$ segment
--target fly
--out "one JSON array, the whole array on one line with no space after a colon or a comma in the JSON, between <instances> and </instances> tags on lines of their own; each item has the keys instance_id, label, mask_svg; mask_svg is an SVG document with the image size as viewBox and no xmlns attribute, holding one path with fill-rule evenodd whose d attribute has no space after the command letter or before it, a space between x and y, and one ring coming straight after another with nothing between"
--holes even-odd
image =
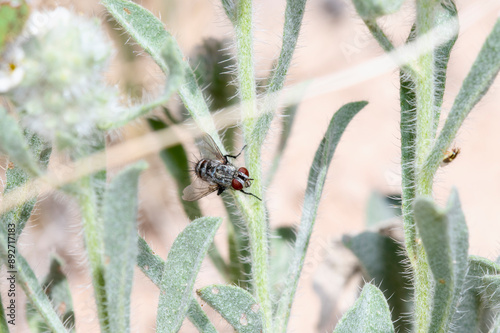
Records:
<instances>
[{"instance_id":1,"label":"fly","mask_svg":"<svg viewBox=\"0 0 500 333\"><path fill-rule=\"evenodd\" d=\"M194 201L204 197L217 190L217 195L219 195L229 188L239 191L247 195L251 195L260 200L256 195L243 190L250 186L253 179L249 177L249 171L244 167L237 168L229 162L228 157L236 159L243 152L244 146L238 155L223 155L211 136L205 134L202 139L199 146L201 154L201 159L195 164L194 171L196 175L196 179L188 186L184 189L182 199L186 201Z\"/></svg>"}]
</instances>

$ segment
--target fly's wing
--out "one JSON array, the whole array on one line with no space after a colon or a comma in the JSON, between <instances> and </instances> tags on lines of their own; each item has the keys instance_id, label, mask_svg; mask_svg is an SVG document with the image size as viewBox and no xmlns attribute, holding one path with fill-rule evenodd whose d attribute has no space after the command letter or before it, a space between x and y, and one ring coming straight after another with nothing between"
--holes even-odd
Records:
<instances>
[{"instance_id":1,"label":"fly's wing","mask_svg":"<svg viewBox=\"0 0 500 333\"><path fill-rule=\"evenodd\" d=\"M207 134L205 134L201 139L199 143L199 148L203 158L214 160L218 160L225 164L226 160L215 142L211 136Z\"/></svg>"},{"instance_id":2,"label":"fly's wing","mask_svg":"<svg viewBox=\"0 0 500 333\"><path fill-rule=\"evenodd\" d=\"M195 201L202 198L218 189L218 184L211 184L205 181L200 178L196 178L192 183L183 190L183 194L182 199L186 201Z\"/></svg>"}]
</instances>

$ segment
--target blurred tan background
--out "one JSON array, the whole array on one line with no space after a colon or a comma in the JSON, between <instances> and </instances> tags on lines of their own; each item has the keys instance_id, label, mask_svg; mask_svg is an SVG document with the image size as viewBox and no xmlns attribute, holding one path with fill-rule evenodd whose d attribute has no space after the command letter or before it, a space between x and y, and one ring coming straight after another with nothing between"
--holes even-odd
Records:
<instances>
[{"instance_id":1,"label":"blurred tan background","mask_svg":"<svg viewBox=\"0 0 500 333\"><path fill-rule=\"evenodd\" d=\"M313 278L325 271L317 269L329 255L329 244L344 234L354 234L365 230L365 207L372 191L389 194L400 193L399 110L399 78L396 70L366 81L370 73L358 72L360 84L303 101L300 105L288 145L275 180L267 190L266 196L272 228L299 223L308 172L316 149L334 112L345 103L366 99L370 103L350 124L336 152L329 172L312 239L292 313L289 332L317 332L321 301L312 288ZM490 91L475 108L460 131L455 143L462 151L453 163L439 171L435 187L436 198L441 205L445 203L452 185L458 188L470 234L470 253L494 259L500 255L500 157L498 145L500 141L500 95L498 78ZM383 53L369 34L348 0L308 0L301 35L287 83L293 84L352 68ZM38 207L39 214L22 237L20 251L25 255L40 277L48 271L48 253L56 252L65 259L74 299L78 332L93 332L99 330L89 277L82 251L83 246L77 207L67 199L55 194L43 198ZM188 223L177 198L175 184L156 156L148 156L150 168L141 179L140 230L155 251L164 258L175 237ZM144 0L139 3L161 17L166 27L176 38L183 52L188 57L205 38L232 38L232 29L218 1ZM451 106L463 80L499 14L500 6L485 17L479 17L461 31L450 60L442 119ZM273 60L279 53L285 0L255 0L256 62L258 77L267 77ZM110 70L110 83L121 84L132 79L144 88L143 96L155 97L164 77L145 53L137 59L125 59L118 54ZM157 288L138 270L135 277L131 313L133 332L154 332L158 295ZM414 17L413 1L408 1L399 13L383 19L381 23L398 46L406 39ZM89 16L105 17L104 8L95 1L61 1L37 1L40 8L51 8L57 4L68 7ZM276 121L264 148L264 165L269 168L280 131L280 123ZM202 268L196 286L224 282L207 259ZM200 201L204 214L225 216L220 199L213 195ZM145 127L138 123L121 131L121 140L143 133ZM483 1L456 1L460 13L467 13ZM208 310L221 332L231 332L230 327L219 316ZM227 255L224 225L217 234L216 240L222 252ZM340 300L339 310L348 307L355 296L351 294ZM182 332L195 332L194 327L186 320ZM19 332L25 332L27 326L19 326Z\"/></svg>"}]
</instances>

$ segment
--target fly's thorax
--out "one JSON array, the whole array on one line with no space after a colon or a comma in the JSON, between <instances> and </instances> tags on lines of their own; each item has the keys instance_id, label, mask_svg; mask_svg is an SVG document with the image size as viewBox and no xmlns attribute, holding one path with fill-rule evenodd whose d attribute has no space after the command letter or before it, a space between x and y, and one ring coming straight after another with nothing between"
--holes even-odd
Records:
<instances>
[{"instance_id":1,"label":"fly's thorax","mask_svg":"<svg viewBox=\"0 0 500 333\"><path fill-rule=\"evenodd\" d=\"M218 160L202 159L196 164L195 169L196 175L202 179L210 183L217 184L223 187L228 187L230 186L235 173L237 172L236 167L229 163L223 163Z\"/></svg>"}]
</instances>

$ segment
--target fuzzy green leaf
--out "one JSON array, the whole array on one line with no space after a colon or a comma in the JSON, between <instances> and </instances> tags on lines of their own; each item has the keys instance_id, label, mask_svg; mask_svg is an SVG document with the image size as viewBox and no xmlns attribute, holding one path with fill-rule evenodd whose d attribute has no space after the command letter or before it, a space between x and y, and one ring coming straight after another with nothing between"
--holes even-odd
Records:
<instances>
[{"instance_id":1,"label":"fuzzy green leaf","mask_svg":"<svg viewBox=\"0 0 500 333\"><path fill-rule=\"evenodd\" d=\"M108 304L109 325L112 332L125 332L130 331L129 317L130 313L130 296L132 287L133 273L138 252L137 245L138 240L136 220L137 216L137 205L138 179L141 172L147 168L147 164L142 161L127 168L114 177L108 186L104 195L102 216L104 223L104 229L105 281Z\"/></svg>"},{"instance_id":2,"label":"fuzzy green leaf","mask_svg":"<svg viewBox=\"0 0 500 333\"><path fill-rule=\"evenodd\" d=\"M58 314L64 324L70 331L74 331L75 320L72 299L68 281L61 269L62 263L61 259L54 257L52 259L49 273L44 280L42 287L45 292L51 301L54 309ZM29 301L27 304L27 320L32 332L47 332L49 329L39 314Z\"/></svg>"},{"instance_id":3,"label":"fuzzy green leaf","mask_svg":"<svg viewBox=\"0 0 500 333\"><path fill-rule=\"evenodd\" d=\"M401 216L401 198L399 197L394 198L381 195L379 192L374 191L370 197L367 207L366 212L366 226L370 227L375 226L382 222Z\"/></svg>"},{"instance_id":4,"label":"fuzzy green leaf","mask_svg":"<svg viewBox=\"0 0 500 333\"><path fill-rule=\"evenodd\" d=\"M434 203L427 199L417 199L414 207L416 224L426 252L428 263L433 275L434 285L432 316L429 330L433 332L448 332L449 328L459 300L467 270L468 233L457 192L455 188L451 193L446 211L439 209Z\"/></svg>"},{"instance_id":5,"label":"fuzzy green leaf","mask_svg":"<svg viewBox=\"0 0 500 333\"><path fill-rule=\"evenodd\" d=\"M237 2L236 4L235 0L221 0L222 4L227 16L232 23L234 24L236 23L237 13Z\"/></svg>"},{"instance_id":6,"label":"fuzzy green leaf","mask_svg":"<svg viewBox=\"0 0 500 333\"><path fill-rule=\"evenodd\" d=\"M358 15L365 19L374 19L379 17L397 12L400 8L402 4L405 0L353 0Z\"/></svg>"},{"instance_id":7,"label":"fuzzy green leaf","mask_svg":"<svg viewBox=\"0 0 500 333\"><path fill-rule=\"evenodd\" d=\"M213 137L217 144L221 143L216 133L216 129L201 91L197 84L196 79L192 70L186 61L182 60L183 56L173 36L164 29L163 23L147 10L140 6L130 1L124 0L103 0L102 2L109 12L117 21L145 51L149 53L154 60L165 73L169 73L169 67L162 53L166 45L169 44L172 51L168 56L176 58L180 68L177 69L184 73L184 79L185 83L180 86L179 90L179 94L184 104L199 127L204 131Z\"/></svg>"},{"instance_id":8,"label":"fuzzy green leaf","mask_svg":"<svg viewBox=\"0 0 500 333\"><path fill-rule=\"evenodd\" d=\"M51 302L45 293L28 263L20 253L13 254L12 250L15 250L15 244L10 240L14 237L8 231L8 226L0 224L0 256L7 269L7 281L10 283L9 277L15 283L23 289L26 295L45 322L47 326L52 332L60 333L67 331L63 323L54 309Z\"/></svg>"},{"instance_id":9,"label":"fuzzy green leaf","mask_svg":"<svg viewBox=\"0 0 500 333\"><path fill-rule=\"evenodd\" d=\"M489 305L490 307L495 308L500 308L500 275L486 275L482 277L482 295L485 300Z\"/></svg>"},{"instance_id":10,"label":"fuzzy green leaf","mask_svg":"<svg viewBox=\"0 0 500 333\"><path fill-rule=\"evenodd\" d=\"M457 39L459 29L457 15L457 8L452 0L441 3L442 10L437 10L435 16L435 26L439 26L441 24L449 24L453 21L456 25L456 33L453 38L436 48L434 52L435 64L435 80L436 84L435 91L435 99L436 113L434 121L434 132L436 132L438 127L445 89L446 79L446 74L451 51Z\"/></svg>"},{"instance_id":11,"label":"fuzzy green leaf","mask_svg":"<svg viewBox=\"0 0 500 333\"><path fill-rule=\"evenodd\" d=\"M461 125L472 109L486 93L500 70L500 19L498 19L492 31L485 42L468 75L463 82L460 90L455 100L451 110L441 132L428 157L422 171L423 177L431 178L439 166L445 152L452 143Z\"/></svg>"},{"instance_id":12,"label":"fuzzy green leaf","mask_svg":"<svg viewBox=\"0 0 500 333\"><path fill-rule=\"evenodd\" d=\"M142 271L153 283L159 287L165 268L165 263L159 256L155 254L143 238L139 237L139 253L137 259L137 263ZM188 318L199 331L203 333L215 333L216 331L215 327L211 324L207 316L203 311L201 307L193 296L192 297L187 314Z\"/></svg>"},{"instance_id":13,"label":"fuzzy green leaf","mask_svg":"<svg viewBox=\"0 0 500 333\"><path fill-rule=\"evenodd\" d=\"M142 237L139 237L138 242L138 249L137 264L142 271L153 283L159 287L165 268L165 262L157 255L153 251Z\"/></svg>"},{"instance_id":14,"label":"fuzzy green leaf","mask_svg":"<svg viewBox=\"0 0 500 333\"><path fill-rule=\"evenodd\" d=\"M21 167L32 176L37 176L41 174L41 172L30 151L27 143L24 137L23 132L17 121L8 114L6 109L0 106L0 153L3 153L9 156L10 160Z\"/></svg>"},{"instance_id":15,"label":"fuzzy green leaf","mask_svg":"<svg viewBox=\"0 0 500 333\"><path fill-rule=\"evenodd\" d=\"M258 120L255 129L256 133L252 137L260 140L259 145L263 142L275 113L277 106L278 92L283 88L287 74L289 69L299 36L301 26L307 0L287 0L287 5L285 11L285 21L283 31L282 45L276 68L274 68L268 81L269 83L266 97L262 109L262 114Z\"/></svg>"},{"instance_id":16,"label":"fuzzy green leaf","mask_svg":"<svg viewBox=\"0 0 500 333\"><path fill-rule=\"evenodd\" d=\"M354 116L363 108L368 104L363 101L346 104L335 113L330 123L326 133L316 152L309 174L303 207L303 213L297 235L293 256L287 276L286 284L280 299L277 310L275 332L286 332L287 325L293 300L304 261L305 256L313 228L327 173L331 161L336 148L345 129Z\"/></svg>"},{"instance_id":17,"label":"fuzzy green leaf","mask_svg":"<svg viewBox=\"0 0 500 333\"><path fill-rule=\"evenodd\" d=\"M248 333L261 332L263 326L260 306L252 295L243 289L235 286L223 285L210 285L196 291L199 297L206 302L229 322L237 332Z\"/></svg>"},{"instance_id":18,"label":"fuzzy green leaf","mask_svg":"<svg viewBox=\"0 0 500 333\"><path fill-rule=\"evenodd\" d=\"M298 104L294 104L286 107L283 113L283 127L280 138L280 141L271 166L268 173L267 184L271 183L277 170L287 143L290 136L291 129L295 119L296 112L298 108Z\"/></svg>"},{"instance_id":19,"label":"fuzzy green leaf","mask_svg":"<svg viewBox=\"0 0 500 333\"><path fill-rule=\"evenodd\" d=\"M482 288L482 278L486 275L494 275L500 273L500 266L489 260L484 258L474 256L470 256L468 262L468 269L459 306L454 316L452 325L455 333L488 332L493 319L493 313L489 310L487 305L481 294Z\"/></svg>"},{"instance_id":20,"label":"fuzzy green leaf","mask_svg":"<svg viewBox=\"0 0 500 333\"><path fill-rule=\"evenodd\" d=\"M197 328L199 332L204 333L217 333L217 331L205 313L200 305L193 296L189 306L188 313L188 317L192 324Z\"/></svg>"},{"instance_id":21,"label":"fuzzy green leaf","mask_svg":"<svg viewBox=\"0 0 500 333\"><path fill-rule=\"evenodd\" d=\"M273 287L273 295L280 295L285 283L286 276L293 254L293 246L296 240L296 230L292 227L281 227L271 232L270 241L270 272L271 284Z\"/></svg>"},{"instance_id":22,"label":"fuzzy green leaf","mask_svg":"<svg viewBox=\"0 0 500 333\"><path fill-rule=\"evenodd\" d=\"M16 38L22 31L25 23L29 16L30 11L28 6L25 1L19 1L12 0L8 1L3 1L0 5L0 55L3 50L6 43L10 42Z\"/></svg>"},{"instance_id":23,"label":"fuzzy green leaf","mask_svg":"<svg viewBox=\"0 0 500 333\"><path fill-rule=\"evenodd\" d=\"M220 225L222 220L220 218L204 217L196 220L187 226L175 240L170 250L160 284L160 295L157 319L157 331L162 332L177 332L181 325L187 313L192 296L193 286L202 262L213 240L216 231Z\"/></svg>"},{"instance_id":24,"label":"fuzzy green leaf","mask_svg":"<svg viewBox=\"0 0 500 333\"><path fill-rule=\"evenodd\" d=\"M411 283L406 274L403 263L407 258L403 255L401 245L389 237L372 232L365 232L353 237L343 237L343 243L348 248L356 255L360 262L365 275L365 280L370 281L382 290L392 310L391 314L394 322L396 322L405 314L411 312L410 293L408 287ZM400 330L405 332L406 323L400 323Z\"/></svg>"},{"instance_id":25,"label":"fuzzy green leaf","mask_svg":"<svg viewBox=\"0 0 500 333\"><path fill-rule=\"evenodd\" d=\"M383 293L376 287L371 284L367 283L363 288L360 296L353 306L346 312L337 325L333 333L351 333L355 332L372 333L385 333L394 332L394 328L391 320L389 307Z\"/></svg>"}]
</instances>

